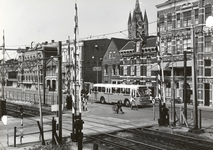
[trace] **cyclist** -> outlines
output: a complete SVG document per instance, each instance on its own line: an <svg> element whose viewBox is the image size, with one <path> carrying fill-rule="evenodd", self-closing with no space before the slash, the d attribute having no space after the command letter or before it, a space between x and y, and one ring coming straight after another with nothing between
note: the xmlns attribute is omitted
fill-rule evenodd
<svg viewBox="0 0 213 150"><path fill-rule="evenodd" d="M119 100L117 103L117 113L119 113L119 109L122 113L123 114L124 113L122 109L122 100Z"/></svg>

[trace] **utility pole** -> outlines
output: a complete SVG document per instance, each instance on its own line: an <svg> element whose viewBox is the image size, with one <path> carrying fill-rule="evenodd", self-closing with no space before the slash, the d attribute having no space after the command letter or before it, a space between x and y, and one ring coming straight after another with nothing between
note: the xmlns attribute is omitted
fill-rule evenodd
<svg viewBox="0 0 213 150"><path fill-rule="evenodd" d="M43 62L43 70L42 68L43 72L43 102L45 105L46 101L45 103L46 96L45 98L46 90L46 86L45 82L46 74L46 65L45 52L45 47L42 52L43 52L43 59L44 57Z"/></svg>
<svg viewBox="0 0 213 150"><path fill-rule="evenodd" d="M43 123L42 108L41 96L40 89L40 72L39 63L38 54L37 50L38 52L37 48L38 44L36 47L37 64L37 69L38 83L37 82L38 89L38 93L39 103L40 117L40 121L41 133L42 141L42 145L45 145L43 131Z"/></svg>
<svg viewBox="0 0 213 150"><path fill-rule="evenodd" d="M183 88L184 86L183 94L184 108L184 115L187 120L187 54L186 56L187 52L188 51L184 50L184 84Z"/></svg>
<svg viewBox="0 0 213 150"><path fill-rule="evenodd" d="M174 121L173 125L176 126L176 120L175 116L176 118L175 113L176 113L175 108L175 83L174 70L174 53L172 56L172 92L173 106L173 110L174 108L173 112L173 116L174 118L173 119Z"/></svg>
<svg viewBox="0 0 213 150"><path fill-rule="evenodd" d="M71 63L70 50L70 37L68 37L68 54L69 60L68 64L69 62L68 67L68 92L70 93L71 92L70 89L71 75L71 65L70 67Z"/></svg>
<svg viewBox="0 0 213 150"><path fill-rule="evenodd" d="M61 70L62 66L62 44L60 40L58 43L58 94L59 110L59 142L61 145L62 141L62 68Z"/></svg>
<svg viewBox="0 0 213 150"><path fill-rule="evenodd" d="M4 73L5 69L5 65L4 67L5 63L5 43L4 30L3 31L3 47L2 45L3 49L3 63L2 76L2 96L3 100L5 100L4 95L4 87L6 83L5 80L5 71Z"/></svg>
<svg viewBox="0 0 213 150"><path fill-rule="evenodd" d="M198 129L198 119L197 104L197 77L196 73L197 69L197 61L196 57L197 51L197 47L195 47L195 38L194 40L195 36L194 28L192 25L191 33L192 45L193 51L192 56L193 54L192 61L193 61L192 68L192 81L193 85L192 83L193 87L193 110L194 114L193 118L194 124L194 129Z"/></svg>

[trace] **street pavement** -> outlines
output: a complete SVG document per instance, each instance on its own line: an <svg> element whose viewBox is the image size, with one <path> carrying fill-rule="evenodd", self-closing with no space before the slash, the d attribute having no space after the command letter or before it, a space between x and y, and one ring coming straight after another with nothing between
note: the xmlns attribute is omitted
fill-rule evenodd
<svg viewBox="0 0 213 150"><path fill-rule="evenodd" d="M88 111L82 111L82 119L84 120L83 131L84 135L91 135L103 133L107 132L111 132L128 128L133 128L151 126L158 126L158 121L157 121L159 114L158 115L157 104L156 106L156 110L154 114L152 106L148 107L140 108L137 110L132 110L126 107L122 107L125 113L123 114L120 113L118 114L112 111L112 105L105 105L97 103L93 103L89 102L88 105ZM19 134L23 131L20 127L20 118L15 118L8 115L8 121L6 126L0 121L0 150L9 149L13 149L24 150L29 149L36 145L40 144L39 139L39 133L38 135L39 130L36 121L40 120L39 116L37 117L32 117L24 118L23 122L24 126L23 133L25 134L35 132L37 132L37 134L24 135L24 137L22 140L22 145L20 142L20 137L17 137L16 140L17 145L14 148L14 126L16 126L18 131L17 134ZM62 137L70 137L72 130L72 116L71 111L64 110L62 117L62 124L63 122L62 131ZM54 115L50 115L48 116L44 116L43 120L44 124L44 137L46 141L50 141L52 137L51 127L52 129L51 123L52 117L57 117ZM204 119L202 122L202 128L209 133L213 133L213 119ZM199 109L213 111L213 107L199 106ZM188 129L184 127L183 128L177 127L176 131L177 130L181 130L187 133ZM182 106L181 104L178 104L177 107ZM169 130L172 128L169 125L168 129ZM189 118L189 123L192 122ZM207 135L211 137L211 134ZM6 135L9 134L9 137ZM175 130L175 128L172 129Z"/></svg>

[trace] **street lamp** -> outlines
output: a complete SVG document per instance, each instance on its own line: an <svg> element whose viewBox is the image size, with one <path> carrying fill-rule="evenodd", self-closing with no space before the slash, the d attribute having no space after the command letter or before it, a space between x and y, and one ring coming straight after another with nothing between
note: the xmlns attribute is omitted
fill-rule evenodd
<svg viewBox="0 0 213 150"><path fill-rule="evenodd" d="M150 60L151 62L151 56L149 55L147 55L146 59L147 57L147 72L148 74L148 70L150 70L150 74L149 75L147 74L148 75L146 76L151 77L151 65L150 67L151 63ZM150 86L151 88L152 84L150 79L149 79L147 80L146 81L146 86ZM149 68L148 69L148 67L149 67Z"/></svg>

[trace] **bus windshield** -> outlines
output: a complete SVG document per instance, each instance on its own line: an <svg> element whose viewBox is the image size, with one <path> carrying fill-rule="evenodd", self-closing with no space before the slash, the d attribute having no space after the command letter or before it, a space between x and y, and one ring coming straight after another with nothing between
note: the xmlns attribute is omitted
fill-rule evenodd
<svg viewBox="0 0 213 150"><path fill-rule="evenodd" d="M139 87L138 92L140 95L140 96L144 97L150 94L150 90L148 88L144 87Z"/></svg>

